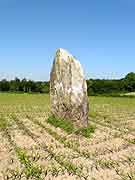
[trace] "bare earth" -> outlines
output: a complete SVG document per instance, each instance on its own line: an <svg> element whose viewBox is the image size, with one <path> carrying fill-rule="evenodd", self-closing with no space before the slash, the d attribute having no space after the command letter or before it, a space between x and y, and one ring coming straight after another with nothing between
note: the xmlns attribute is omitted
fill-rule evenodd
<svg viewBox="0 0 135 180"><path fill-rule="evenodd" d="M91 134L91 138L87 138L73 134L68 134L62 129L54 127L46 122L49 115L49 97L46 95L20 95L0 94L0 123L4 121L6 125L0 125L0 180L10 179L13 180L24 180L29 179L33 180L37 179L46 180L73 180L77 179L86 180L135 180L135 103L135 99L125 98L114 98L92 97L90 99L90 110L89 121L92 125L96 125L95 132Z"/></svg>

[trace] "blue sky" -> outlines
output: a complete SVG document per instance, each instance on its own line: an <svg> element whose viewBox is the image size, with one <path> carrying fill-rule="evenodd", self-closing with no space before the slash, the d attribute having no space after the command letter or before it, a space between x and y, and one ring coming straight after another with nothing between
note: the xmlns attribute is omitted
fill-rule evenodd
<svg viewBox="0 0 135 180"><path fill-rule="evenodd" d="M121 78L131 71L135 71L135 0L0 0L0 78L6 78L10 79L16 76L21 78L25 77L29 79L38 80L48 80L53 59L56 48L61 47L66 49L79 59L85 70L86 78Z"/></svg>

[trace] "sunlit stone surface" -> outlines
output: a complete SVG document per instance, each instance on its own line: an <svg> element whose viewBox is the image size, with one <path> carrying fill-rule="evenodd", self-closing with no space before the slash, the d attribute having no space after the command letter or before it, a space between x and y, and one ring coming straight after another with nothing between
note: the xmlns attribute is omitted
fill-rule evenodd
<svg viewBox="0 0 135 180"><path fill-rule="evenodd" d="M76 126L83 127L87 126L88 118L88 109L87 87L86 80L85 82L83 70L81 66L79 61L78 61L69 53L65 50L60 48L61 49L57 49L55 56L51 73L50 78L50 93L51 111L53 115L63 118L72 120Z"/></svg>

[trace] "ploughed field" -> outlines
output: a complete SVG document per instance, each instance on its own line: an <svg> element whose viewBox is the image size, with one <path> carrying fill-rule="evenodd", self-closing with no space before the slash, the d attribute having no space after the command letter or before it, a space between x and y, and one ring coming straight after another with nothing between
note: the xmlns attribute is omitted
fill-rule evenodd
<svg viewBox="0 0 135 180"><path fill-rule="evenodd" d="M76 180L74 179L103 180L135 180L135 98L102 97L89 97L90 102L89 123L95 127L95 131L91 133L90 137L86 137L72 133L68 133L61 128L57 128L47 122L49 115L49 96L44 94L0 94L0 180L8 179L15 180L13 179L22 180L29 179L33 180L36 179L47 180L55 179L60 180L69 179Z"/></svg>

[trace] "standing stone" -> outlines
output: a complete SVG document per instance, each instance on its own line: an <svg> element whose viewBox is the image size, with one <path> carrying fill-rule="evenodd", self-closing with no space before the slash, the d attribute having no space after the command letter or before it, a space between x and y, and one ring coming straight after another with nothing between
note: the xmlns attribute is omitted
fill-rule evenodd
<svg viewBox="0 0 135 180"><path fill-rule="evenodd" d="M83 70L80 63L70 54L65 50L60 48L61 49L57 49L53 64L52 70L50 76L50 94L51 112L53 115L58 117L63 118L70 120L74 123L75 126L80 127L86 127L88 122L88 113L89 107L88 103L87 90L87 86L85 78L84 80L84 75Z"/></svg>

